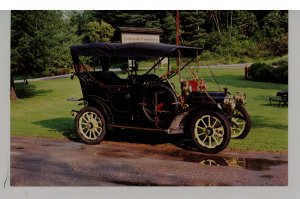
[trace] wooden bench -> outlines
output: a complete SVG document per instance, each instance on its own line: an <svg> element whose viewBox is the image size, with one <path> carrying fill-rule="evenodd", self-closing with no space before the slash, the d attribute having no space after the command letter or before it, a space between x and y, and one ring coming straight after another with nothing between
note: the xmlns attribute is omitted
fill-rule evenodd
<svg viewBox="0 0 300 199"><path fill-rule="evenodd" d="M287 106L288 106L288 92L287 90L283 90L278 92L277 93L275 97L269 97L270 106L271 105L275 105L282 106L280 105Z"/></svg>

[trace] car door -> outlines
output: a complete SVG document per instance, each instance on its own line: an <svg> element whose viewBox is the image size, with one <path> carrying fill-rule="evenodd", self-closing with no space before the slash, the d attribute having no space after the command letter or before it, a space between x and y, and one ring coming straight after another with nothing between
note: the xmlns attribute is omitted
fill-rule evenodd
<svg viewBox="0 0 300 199"><path fill-rule="evenodd" d="M110 104L114 111L119 112L124 112L122 113L130 112L130 98L129 89L128 85L109 85L108 87L108 91L110 98Z"/></svg>

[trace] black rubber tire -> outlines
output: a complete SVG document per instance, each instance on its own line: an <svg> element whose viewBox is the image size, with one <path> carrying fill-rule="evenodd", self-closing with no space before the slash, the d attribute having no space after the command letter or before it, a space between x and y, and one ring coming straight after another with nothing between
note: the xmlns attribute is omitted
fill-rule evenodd
<svg viewBox="0 0 300 199"><path fill-rule="evenodd" d="M99 144L104 138L106 134L107 130L106 123L104 118L101 112L97 109L93 107L83 107L77 114L75 120L75 126L76 132L78 136L81 140L87 144ZM88 129L87 131L90 130L89 132L84 132L84 129ZM88 125L93 129L89 129L89 127L87 127ZM91 116L92 114L93 118L87 116Z"/></svg>
<svg viewBox="0 0 300 199"><path fill-rule="evenodd" d="M241 106L238 106L235 111L234 111L233 118L232 116L231 120L235 118L234 115L237 113L235 112L236 111L242 116L238 118L241 119L245 121L245 126L242 132L243 133L237 133L237 135L236 136L233 128L236 127L235 125L231 124L231 129L232 127L231 134L231 138L238 139L243 139L249 134L251 126L251 120L249 115L245 108Z"/></svg>
<svg viewBox="0 0 300 199"><path fill-rule="evenodd" d="M190 122L190 135L194 143L199 151L206 153L213 154L218 153L225 149L229 143L231 136L231 131L229 123L227 119L223 114L216 112L206 111L202 111L192 116ZM208 143L206 142L208 138Z"/></svg>
<svg viewBox="0 0 300 199"><path fill-rule="evenodd" d="M155 120L155 115L153 114L154 110L152 110L152 109L156 108L154 107L149 108L151 109L152 113L150 113L148 107L147 103L148 105L151 101L153 107L154 102L154 100L153 96L155 92L162 92L162 93L159 97L158 102L164 104L165 102L166 106L165 106L169 112L168 114L162 114L159 116L158 125L160 127L167 127L175 116L178 111L179 105L177 97L175 93L169 85L165 84L159 84L154 86L153 86L146 89L143 95L142 100L143 104L142 109L142 113L147 120L154 124L158 121Z"/></svg>

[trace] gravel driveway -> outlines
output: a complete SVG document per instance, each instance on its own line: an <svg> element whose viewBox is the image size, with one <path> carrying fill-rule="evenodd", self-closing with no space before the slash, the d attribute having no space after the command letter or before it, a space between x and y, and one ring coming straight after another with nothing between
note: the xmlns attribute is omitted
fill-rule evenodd
<svg viewBox="0 0 300 199"><path fill-rule="evenodd" d="M227 149L220 153L215 155L209 155L186 149L170 144L159 144L155 145L108 141L104 141L99 145L89 145L64 139L33 138L31 137L11 137L11 186L131 186L224 186L272 186L276 185L284 186L288 185L288 155L284 152L280 153L245 151L236 151Z"/></svg>

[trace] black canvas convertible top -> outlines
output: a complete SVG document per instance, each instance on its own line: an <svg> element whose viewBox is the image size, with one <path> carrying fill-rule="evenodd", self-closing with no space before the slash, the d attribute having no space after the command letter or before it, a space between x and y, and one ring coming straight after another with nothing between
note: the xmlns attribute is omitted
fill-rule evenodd
<svg viewBox="0 0 300 199"><path fill-rule="evenodd" d="M78 63L79 59L78 60L79 56L87 56L110 57L118 57L139 58L165 57L174 57L178 56L178 50L180 50L180 54L187 57L196 57L198 51L202 49L198 48L174 45L161 43L143 43L139 42L137 43L127 43L123 44L119 43L95 43L71 46L71 53L74 63Z"/></svg>

